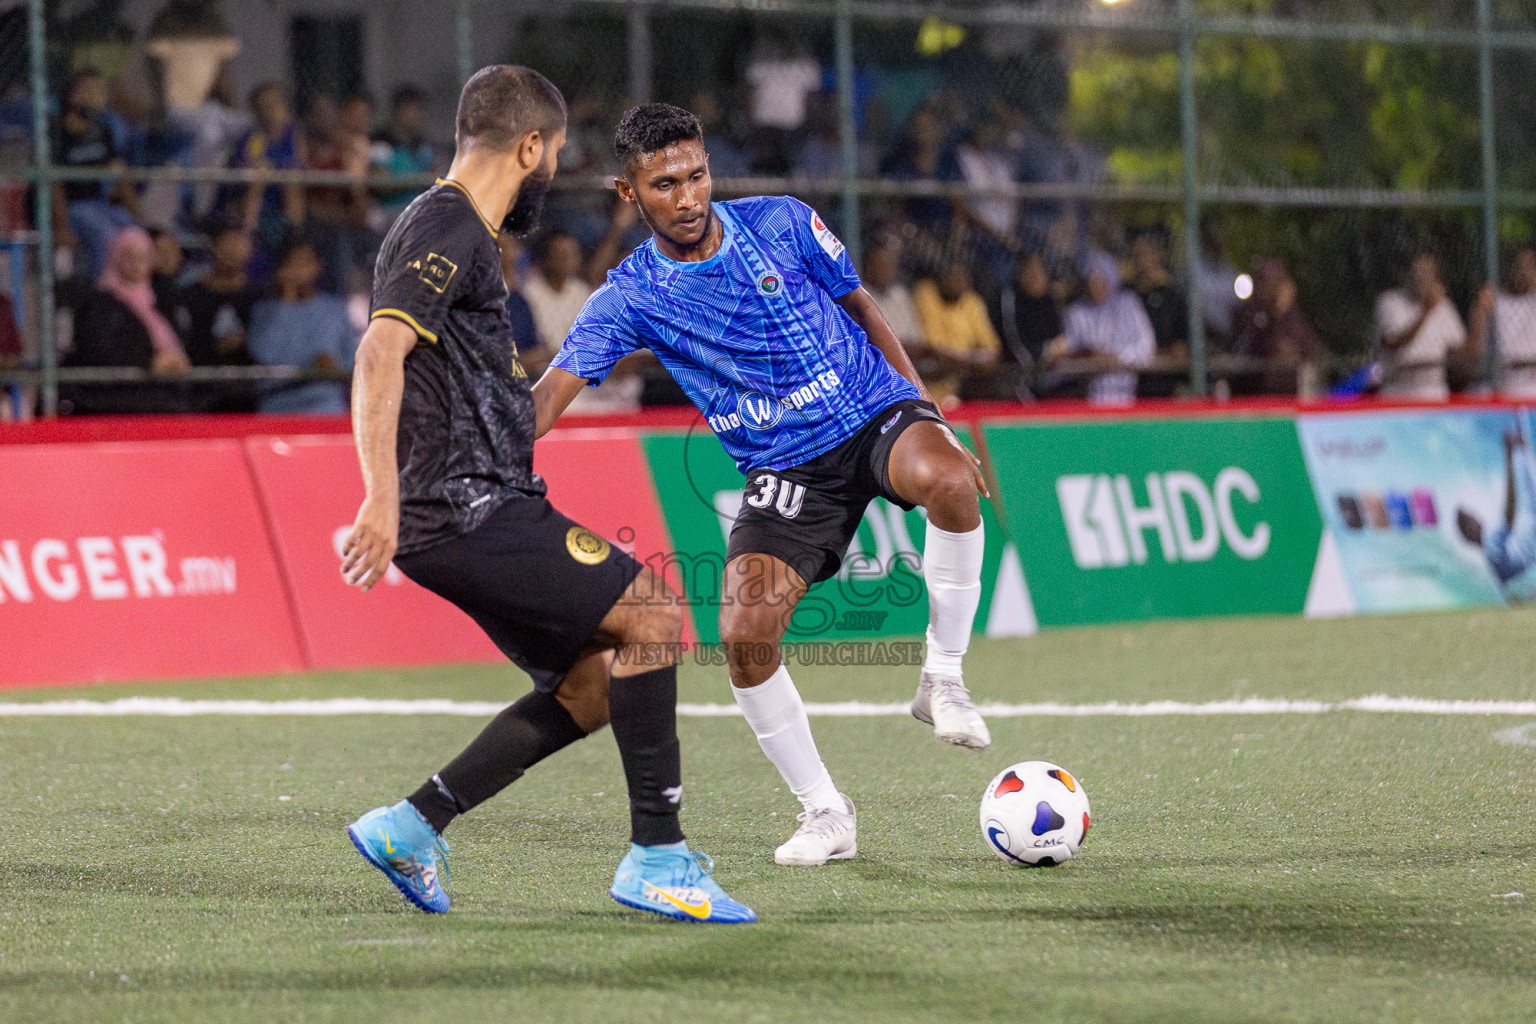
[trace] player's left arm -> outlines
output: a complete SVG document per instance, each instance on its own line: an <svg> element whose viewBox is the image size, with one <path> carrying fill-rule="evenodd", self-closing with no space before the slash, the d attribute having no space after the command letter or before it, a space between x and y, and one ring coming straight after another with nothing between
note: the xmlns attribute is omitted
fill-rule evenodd
<svg viewBox="0 0 1536 1024"><path fill-rule="evenodd" d="M545 435L587 384L587 380L557 366L549 366L532 388L536 414L535 439Z"/></svg>

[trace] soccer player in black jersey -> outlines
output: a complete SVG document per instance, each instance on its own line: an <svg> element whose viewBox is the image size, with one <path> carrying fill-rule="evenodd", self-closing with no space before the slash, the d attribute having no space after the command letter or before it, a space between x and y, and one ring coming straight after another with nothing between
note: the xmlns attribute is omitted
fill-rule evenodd
<svg viewBox="0 0 1536 1024"><path fill-rule="evenodd" d="M632 840L609 894L620 903L677 919L739 924L756 920L752 911L728 896L711 877L709 857L688 850L677 818L682 789L675 711L681 604L665 583L626 554L559 513L545 498L545 484L532 470L535 408L508 322L497 236L500 231L527 232L534 224L566 136L565 100L552 84L530 68L492 65L466 83L458 105L455 158L446 176L409 206L390 230L377 261L370 324L358 348L353 387L354 432L367 494L344 548L343 571L350 583L369 590L393 562L410 578L463 609L534 682L535 688L499 714L464 751L403 801L368 812L347 828L357 849L423 911L448 910L448 847L440 835L451 821L509 785L540 760L609 723L613 729L630 789Z"/></svg>

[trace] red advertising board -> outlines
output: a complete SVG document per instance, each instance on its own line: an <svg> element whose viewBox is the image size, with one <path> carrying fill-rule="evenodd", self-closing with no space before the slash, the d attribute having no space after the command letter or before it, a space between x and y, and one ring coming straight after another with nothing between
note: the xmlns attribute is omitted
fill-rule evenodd
<svg viewBox="0 0 1536 1024"><path fill-rule="evenodd" d="M306 658L313 669L499 660L502 656L472 621L447 602L414 584L395 568L367 594L347 585L340 576L340 550L364 494L351 439L343 436L249 437L245 446L268 516L273 540L286 572ZM642 558L668 550L667 535L634 430L559 431L540 441L535 450L535 468L549 481L551 498L561 511Z"/></svg>
<svg viewBox="0 0 1536 1024"><path fill-rule="evenodd" d="M3 446L0 457L0 687L73 682L270 673L304 668L282 583L238 442L227 441Z"/></svg>
<svg viewBox="0 0 1536 1024"><path fill-rule="evenodd" d="M305 656L311 668L340 668L499 660L502 655L474 623L455 607L413 583L392 566L386 577L367 594L347 584L340 573L340 550L363 497L363 486L351 437L314 435L298 437L253 437L246 440L246 450L268 517L274 544L286 572Z"/></svg>

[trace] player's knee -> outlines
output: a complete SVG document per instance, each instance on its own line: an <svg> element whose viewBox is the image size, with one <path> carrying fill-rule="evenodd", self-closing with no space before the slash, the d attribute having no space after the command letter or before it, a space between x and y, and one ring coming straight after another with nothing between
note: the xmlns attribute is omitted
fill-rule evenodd
<svg viewBox="0 0 1536 1024"><path fill-rule="evenodd" d="M765 604L734 603L722 606L719 621L721 641L726 647L728 654L734 649L769 643L776 643L782 634L779 611Z"/></svg>
<svg viewBox="0 0 1536 1024"><path fill-rule="evenodd" d="M677 643L681 637L683 621L681 600L668 584L649 570L644 570L631 585L627 600L631 613L628 640L656 643Z"/></svg>

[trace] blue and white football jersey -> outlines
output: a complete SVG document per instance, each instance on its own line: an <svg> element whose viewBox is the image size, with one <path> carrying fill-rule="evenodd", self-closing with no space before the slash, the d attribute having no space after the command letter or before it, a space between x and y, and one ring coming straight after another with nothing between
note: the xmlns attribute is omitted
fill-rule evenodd
<svg viewBox="0 0 1536 1024"><path fill-rule="evenodd" d="M597 384L621 357L640 348L650 348L696 405L741 471L794 467L838 446L889 404L919 397L916 387L895 370L835 300L860 286L844 247L810 207L790 197L756 197L712 204L724 232L719 251L708 260L684 264L661 255L652 238L635 250L588 300L552 364Z"/></svg>

